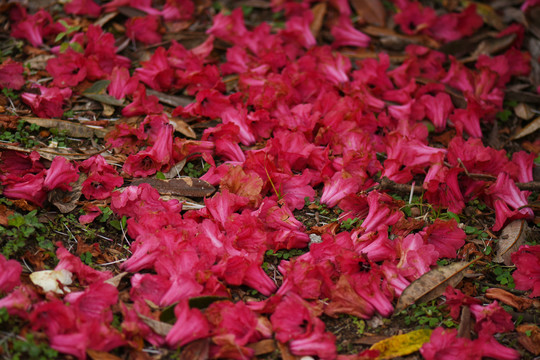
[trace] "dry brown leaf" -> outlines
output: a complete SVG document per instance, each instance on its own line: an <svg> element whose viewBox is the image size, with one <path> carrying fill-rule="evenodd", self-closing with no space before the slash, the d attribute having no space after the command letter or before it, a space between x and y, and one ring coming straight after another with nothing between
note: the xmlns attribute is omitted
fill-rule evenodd
<svg viewBox="0 0 540 360"><path fill-rule="evenodd" d="M4 205L0 205L0 225L3 226L8 226L8 217L14 214L14 211L10 209L9 209Z"/></svg>
<svg viewBox="0 0 540 360"><path fill-rule="evenodd" d="M518 342L527 349L527 350L535 355L540 355L540 329L537 325L531 324L524 324L516 327L516 331L518 332Z"/></svg>
<svg viewBox="0 0 540 360"><path fill-rule="evenodd" d="M119 357L114 355L107 352L93 350L91 349L87 349L87 353L92 360L123 360Z"/></svg>
<svg viewBox="0 0 540 360"><path fill-rule="evenodd" d="M521 297L499 288L488 288L485 293L486 298L499 301L505 304L513 307L519 311L525 310L533 306L534 300L529 298Z"/></svg>
<svg viewBox="0 0 540 360"><path fill-rule="evenodd" d="M177 117L171 117L169 120L170 122L173 126L175 130L190 138L196 138L196 134L192 128L183 120Z"/></svg>
<svg viewBox="0 0 540 360"><path fill-rule="evenodd" d="M58 130L65 131L67 136L82 138L91 138L95 136L99 138L103 138L108 131L102 128L96 128L83 125L79 124L69 121L56 119L50 119L31 117L22 117L19 119L29 123L38 125L45 128L57 128Z"/></svg>
<svg viewBox="0 0 540 360"><path fill-rule="evenodd" d="M298 360L301 358L299 357L294 355L290 353L290 352L287 345L282 343L278 341L277 344L279 351L280 351L282 360Z"/></svg>
<svg viewBox="0 0 540 360"><path fill-rule="evenodd" d="M395 309L395 313L398 313L407 307L417 302L424 303L436 298L443 294L447 286L450 285L454 287L462 280L464 275L463 272L468 266L476 261L476 260L469 262L458 262L442 267L438 267L426 273L412 283L404 290L399 299Z"/></svg>
<svg viewBox="0 0 540 360"><path fill-rule="evenodd" d="M211 195L216 190L213 186L207 182L196 178L186 177L165 180L150 178L143 178L134 180L131 184L135 186L143 183L147 183L153 187L162 195L170 195L194 197L203 197Z"/></svg>
<svg viewBox="0 0 540 360"><path fill-rule="evenodd" d="M485 3L469 1L464 1L462 5L467 6L471 4L475 4L477 13L480 15L486 24L490 25L499 31L505 28L505 25L502 18L498 14L493 7Z"/></svg>
<svg viewBox="0 0 540 360"><path fill-rule="evenodd" d="M178 359L181 360L205 360L209 359L209 351L210 341L209 337L204 339L197 340L190 343L183 348Z"/></svg>
<svg viewBox="0 0 540 360"><path fill-rule="evenodd" d="M468 306L464 306L462 309L460 319L460 324L458 330L458 337L464 338L471 339L471 331L472 325L470 308Z"/></svg>
<svg viewBox="0 0 540 360"><path fill-rule="evenodd" d="M497 38L488 38L480 42L474 52L467 59L463 60L465 62L474 61L481 55L492 55L500 52L506 49L514 42L516 36L514 33L509 35Z"/></svg>
<svg viewBox="0 0 540 360"><path fill-rule="evenodd" d="M60 212L64 214L73 211L77 206L79 200L82 195L82 184L87 178L86 174L81 173L77 181L73 183L71 183L72 189L71 191L66 191L58 188L54 189L47 194L47 198L49 202L55 206Z"/></svg>
<svg viewBox="0 0 540 360"><path fill-rule="evenodd" d="M503 263L508 266L514 265L511 259L511 254L519 249L520 246L524 244L529 235L530 230L525 220L521 219L512 222L503 229L498 241L496 255L493 260L494 262Z"/></svg>
<svg viewBox="0 0 540 360"><path fill-rule="evenodd" d="M313 14L313 21L311 22L310 29L314 37L317 38L318 35L322 26L324 18L326 14L327 4L322 2L317 4L311 9L311 10Z"/></svg>
<svg viewBox="0 0 540 360"><path fill-rule="evenodd" d="M195 100L191 97L185 96L179 96L166 94L152 89L147 89L146 92L148 96L156 96L159 100L161 102L168 105L175 107L182 106L183 108Z"/></svg>
<svg viewBox="0 0 540 360"><path fill-rule="evenodd" d="M540 129L540 117L538 117L535 119L530 123L522 129L517 134L512 137L513 140L521 138L531 134Z"/></svg>
<svg viewBox="0 0 540 360"><path fill-rule="evenodd" d="M266 339L246 346L254 350L254 355L257 356L266 354L274 352L276 348L275 340L271 339Z"/></svg>
<svg viewBox="0 0 540 360"><path fill-rule="evenodd" d="M157 334L162 336L166 336L169 332L172 329L173 325L150 318L141 314L138 314L138 317L147 325Z"/></svg>
<svg viewBox="0 0 540 360"><path fill-rule="evenodd" d="M366 22L372 25L383 27L386 25L386 13L385 9L380 0L351 0L351 3L357 14L360 17Z"/></svg>
<svg viewBox="0 0 540 360"><path fill-rule="evenodd" d="M533 118L534 114L530 106L524 103L520 103L513 109L515 114L520 118L525 120L529 120Z"/></svg>

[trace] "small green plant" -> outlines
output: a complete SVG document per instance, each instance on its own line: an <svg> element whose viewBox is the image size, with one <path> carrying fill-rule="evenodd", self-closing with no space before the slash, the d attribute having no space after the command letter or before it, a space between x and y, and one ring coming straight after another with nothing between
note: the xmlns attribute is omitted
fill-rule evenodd
<svg viewBox="0 0 540 360"><path fill-rule="evenodd" d="M58 352L50 347L44 343L37 343L35 339L34 340L34 335L29 333L24 340L18 338L12 341L11 359L16 360L39 360L56 359L58 356Z"/></svg>
<svg viewBox="0 0 540 360"><path fill-rule="evenodd" d="M26 148L31 148L37 145L37 142L35 141L35 137L32 133L36 132L40 129L38 125L32 124L27 125L24 121L19 121L15 130L2 129L0 132L0 141L12 143L17 143L21 145Z"/></svg>
<svg viewBox="0 0 540 360"><path fill-rule="evenodd" d="M17 100L19 97L19 95L14 93L13 89L7 88L3 88L2 91L3 94L7 97L13 100Z"/></svg>
<svg viewBox="0 0 540 360"><path fill-rule="evenodd" d="M283 249L277 251L271 250L267 250L265 254L266 256L273 257L280 259L287 260L294 257L299 256L305 253L307 251L303 249L291 249L289 250Z"/></svg>
<svg viewBox="0 0 540 360"><path fill-rule="evenodd" d="M512 276L512 267L501 266L499 265L495 265L492 270L493 274L497 277L495 279L502 285L507 287L511 289L515 289L515 285L514 280Z"/></svg>
<svg viewBox="0 0 540 360"><path fill-rule="evenodd" d="M89 252L85 252L81 254L80 257L83 263L84 263L89 266L92 265L93 261L93 257L91 253Z"/></svg>
<svg viewBox="0 0 540 360"><path fill-rule="evenodd" d="M1 237L5 242L2 243L2 252L5 257L9 257L21 249L26 245L26 240L30 239L30 237L39 241L44 241L44 236L36 234L44 229L44 225L40 223L37 217L37 210L33 210L27 214L23 215L16 213L8 217L8 228L0 226L0 233Z"/></svg>
<svg viewBox="0 0 540 360"><path fill-rule="evenodd" d="M351 316L353 315L349 316L351 317L352 321L356 328L356 334L360 336L361 335L363 335L366 329L366 322L363 320L355 316Z"/></svg>
<svg viewBox="0 0 540 360"><path fill-rule="evenodd" d="M210 164L203 162L202 167L200 166L195 165L193 162L189 162L184 166L183 171L187 176L194 178L199 178L207 172L210 168Z"/></svg>
<svg viewBox="0 0 540 360"><path fill-rule="evenodd" d="M353 228L359 227L362 223L364 221L358 218L350 218L345 220L340 224L340 228L344 230L350 230Z"/></svg>
<svg viewBox="0 0 540 360"><path fill-rule="evenodd" d="M450 318L445 315L433 301L429 304L424 303L420 304L414 304L409 307L409 310L405 310L400 313L405 316L404 321L407 326L414 325L418 328L427 327L434 328L441 325L448 327L457 327L457 324Z"/></svg>
<svg viewBox="0 0 540 360"><path fill-rule="evenodd" d="M67 147L67 140L66 131L64 130L60 130L56 128L51 128L50 131L52 136L49 145L53 145L55 147L63 147L63 148Z"/></svg>

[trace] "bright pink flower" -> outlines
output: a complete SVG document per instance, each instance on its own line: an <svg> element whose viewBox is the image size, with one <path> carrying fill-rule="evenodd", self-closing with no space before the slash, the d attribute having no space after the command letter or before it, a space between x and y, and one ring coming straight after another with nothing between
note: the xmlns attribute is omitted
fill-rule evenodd
<svg viewBox="0 0 540 360"><path fill-rule="evenodd" d="M423 231L428 244L434 245L436 250L439 254L440 257L453 258L457 256L457 250L461 248L465 243L466 234L460 227L459 229L457 222L453 219L446 221L437 218L433 223L427 226Z"/></svg>
<svg viewBox="0 0 540 360"><path fill-rule="evenodd" d="M531 294L529 294L529 297L536 297L540 296L540 246L534 246L524 245L516 252L511 255L512 261L518 269L512 273L516 286L516 289L523 290L532 290Z"/></svg>
<svg viewBox="0 0 540 360"><path fill-rule="evenodd" d="M331 29L331 33L335 40L332 43L332 47L336 48L344 46L367 47L370 41L370 37L359 31L360 30L355 29L349 17L341 17L337 22Z"/></svg>
<svg viewBox="0 0 540 360"><path fill-rule="evenodd" d="M446 126L446 121L448 117L454 108L450 97L447 93L439 92L436 96L426 95L428 94L422 96L419 101L424 105L426 113L427 118L432 121L437 131L442 131Z"/></svg>
<svg viewBox="0 0 540 360"><path fill-rule="evenodd" d="M327 205L329 207L333 207L342 199L348 195L356 193L360 189L360 184L357 179L356 179L345 172L336 172L333 177L326 182L324 186L323 191L320 202Z"/></svg>
<svg viewBox="0 0 540 360"><path fill-rule="evenodd" d="M177 320L166 336L166 341L169 346L175 348L183 346L194 340L206 337L210 334L210 326L204 315L197 308L191 309L189 306L187 300L183 300L176 305L174 311Z"/></svg>
<svg viewBox="0 0 540 360"><path fill-rule="evenodd" d="M165 21L190 20L195 10L195 6L192 0L167 0L165 4L161 13Z"/></svg>
<svg viewBox="0 0 540 360"><path fill-rule="evenodd" d="M277 287L275 284L263 270L261 266L260 262L252 261L242 255L238 256L226 257L223 261L212 267L212 271L219 277L224 279L228 284L238 286L244 284L258 291L265 296L269 296L276 291Z"/></svg>
<svg viewBox="0 0 540 360"><path fill-rule="evenodd" d="M47 170L43 185L45 190L49 191L58 188L65 191L71 191L72 187L71 188L70 183L77 181L79 177L79 175L74 165L70 163L67 159L61 156L56 156L53 160L49 169Z"/></svg>
<svg viewBox="0 0 540 360"><path fill-rule="evenodd" d="M212 198L205 199L206 208L213 218L219 223L223 226L228 222L231 215L236 211L248 204L249 199L229 192L228 190L224 190L224 191L216 193Z"/></svg>
<svg viewBox="0 0 540 360"><path fill-rule="evenodd" d="M368 194L367 200L369 207L369 212L362 224L362 229L366 232L374 231L380 228L394 225L403 217L403 213L399 209L397 203L389 195L375 191L373 191Z"/></svg>
<svg viewBox="0 0 540 360"><path fill-rule="evenodd" d="M354 245L354 250L359 254L365 255L369 260L375 262L387 260L392 261L396 258L395 243L389 239L387 225L381 225L377 227L377 231L373 231L365 232L362 236L357 236L364 231L362 229L356 230L351 235Z"/></svg>
<svg viewBox="0 0 540 360"><path fill-rule="evenodd" d="M63 109L62 108L65 102L70 98L72 93L71 89L67 88L60 89L55 87L49 88L39 85L35 85L34 87L39 89L40 94L28 93L23 93L21 97L23 101L31 107L35 115L44 118L62 117L63 113Z"/></svg>
<svg viewBox="0 0 540 360"><path fill-rule="evenodd" d="M316 45L316 40L311 31L310 28L311 21L313 20L313 16L312 12L308 10L303 13L302 16L292 16L287 20L285 25L285 29L281 31L281 35L285 37L287 40L296 42L300 45L307 49L308 49Z"/></svg>
<svg viewBox="0 0 540 360"><path fill-rule="evenodd" d="M496 182L489 187L486 191L489 197L489 201L494 205L496 212L496 222L493 228L494 231L498 231L503 227L506 220L510 219L527 218L529 219L534 217L534 214L531 208L522 206L528 206L527 196L528 192L522 191L519 190L512 179L506 173L500 172Z"/></svg>
<svg viewBox="0 0 540 360"><path fill-rule="evenodd" d="M420 2L414 1L403 1L400 5L401 12L397 13L394 17L395 23L399 25L401 29L405 34L412 35L423 32L435 24L437 20L437 16L432 8L422 6Z"/></svg>
<svg viewBox="0 0 540 360"><path fill-rule="evenodd" d="M44 329L45 333L50 337L57 334L73 331L76 325L76 314L75 309L65 305L61 300L53 299L50 301L43 301L34 305L31 313L30 314L30 322L33 330Z"/></svg>
<svg viewBox="0 0 540 360"><path fill-rule="evenodd" d="M158 114L163 111L163 106L159 103L159 99L155 96L151 95L147 97L145 85L141 84L138 84L137 90L134 91L133 96L133 101L122 110L122 115L127 117L139 115Z"/></svg>
<svg viewBox="0 0 540 360"><path fill-rule="evenodd" d="M115 286L104 282L98 282L91 284L83 291L69 293L63 299L77 312L79 321L88 321L97 320L107 322L112 321L112 315L110 308L118 302L118 291Z"/></svg>
<svg viewBox="0 0 540 360"><path fill-rule="evenodd" d="M401 254L401 259L398 266L405 277L410 280L415 280L425 273L429 271L431 266L436 264L436 262L439 258L439 255L434 246L430 244L426 244L423 238L420 234L410 234L399 241L399 245Z"/></svg>
<svg viewBox="0 0 540 360"><path fill-rule="evenodd" d="M119 152L125 154L129 154L137 152L139 148L145 145L148 135L144 132L144 128L141 124L139 127L131 127L125 123L121 123L116 125L114 130L110 131L105 138L107 144L113 147L118 149Z"/></svg>
<svg viewBox="0 0 540 360"><path fill-rule="evenodd" d="M101 12L101 6L97 4L92 0L72 0L64 5L64 11L68 14L83 15L87 15L94 18L99 16Z"/></svg>
<svg viewBox="0 0 540 360"><path fill-rule="evenodd" d="M11 36L20 39L25 39L35 47L43 46L43 38L49 35L58 33L65 30L63 26L59 24L54 24L52 17L48 11L42 9L32 15L27 15L26 10L19 6L14 10L19 12L18 16L22 16L11 26ZM11 14L11 19L15 21L13 10Z"/></svg>
<svg viewBox="0 0 540 360"><path fill-rule="evenodd" d="M511 175L513 179L519 182L525 183L534 181L533 173L535 154L533 153L528 153L524 151L517 151L512 156L512 161L507 164L509 168L507 172ZM516 170L512 171L511 165L515 165L515 169Z"/></svg>
<svg viewBox="0 0 540 360"><path fill-rule="evenodd" d="M84 55L70 48L64 52L60 54L56 57L48 60L47 63L46 69L53 78L53 85L58 86L63 88L68 87L74 87L84 80L87 76L88 72Z"/></svg>
<svg viewBox="0 0 540 360"><path fill-rule="evenodd" d="M428 28L428 33L436 39L446 42L453 41L472 35L483 25L483 21L476 9L476 5L472 4L462 11L457 13L450 13L439 16L432 26Z"/></svg>
<svg viewBox="0 0 540 360"><path fill-rule="evenodd" d="M244 44L249 33L244 24L242 8L237 8L228 16L224 15L220 13L213 17L213 26L205 32L212 35L213 35L223 40L233 44Z"/></svg>
<svg viewBox="0 0 540 360"><path fill-rule="evenodd" d="M101 209L97 206L89 204L90 205L86 204L82 207L86 214L79 216L78 221L82 224L88 224L93 222L96 218L102 214L102 213Z"/></svg>
<svg viewBox="0 0 540 360"><path fill-rule="evenodd" d="M174 78L174 70L170 65L167 58L167 50L162 47L158 47L149 61L142 62L142 67L137 68L135 72L140 80L155 90L165 92L171 89Z"/></svg>
<svg viewBox="0 0 540 360"><path fill-rule="evenodd" d="M390 301L383 291L382 286L381 272L376 269L372 269L368 272L359 272L351 276L351 280L355 291L375 309L379 313L386 318L392 314L394 309Z"/></svg>
<svg viewBox="0 0 540 360"><path fill-rule="evenodd" d="M336 86L349 81L349 75L351 68L350 60L339 52L332 54L330 47L326 46L322 47L315 47L310 53L317 57L318 67L321 74L328 80Z"/></svg>
<svg viewBox="0 0 540 360"><path fill-rule="evenodd" d="M317 316L317 311L312 305L301 298L296 294L292 292L287 294L277 306L270 319L274 330L276 339L282 343L288 342L292 353L299 356L310 355L315 355L322 359L332 359L336 358L335 337L333 334L325 332L325 325Z"/></svg>
<svg viewBox="0 0 540 360"><path fill-rule="evenodd" d="M404 277L403 277L400 272L396 265L389 262L383 262L380 268L382 274L386 282L395 295L395 297L399 297L405 289L411 282Z"/></svg>
<svg viewBox="0 0 540 360"><path fill-rule="evenodd" d="M102 282L111 278L112 274L108 271L98 271L82 263L81 259L77 256L73 255L59 242L56 244L58 247L56 254L60 261L55 268L55 270L60 270L65 269L76 275L81 284L92 284L98 282Z"/></svg>
<svg viewBox="0 0 540 360"><path fill-rule="evenodd" d="M23 67L21 63L14 61L7 57L0 66L0 87L10 89L19 90L24 86L25 80L23 74Z"/></svg>
<svg viewBox="0 0 540 360"><path fill-rule="evenodd" d="M9 293L14 288L20 284L20 277L22 270L22 266L15 260L8 260L0 253L0 293Z"/></svg>
<svg viewBox="0 0 540 360"><path fill-rule="evenodd" d="M125 23L126 29L126 36L133 41L139 41L145 44L151 44L160 43L162 35L159 32L159 17L151 15L148 15L144 17L135 17L131 18Z"/></svg>
<svg viewBox="0 0 540 360"><path fill-rule="evenodd" d="M182 207L181 203L174 199L167 201L161 200L160 195L157 190L147 184L143 183L138 186L130 186L121 191L114 191L111 196L111 208L117 216L121 217L125 215L132 217L136 220L148 215L148 213L171 212L175 213L181 211Z"/></svg>
<svg viewBox="0 0 540 360"><path fill-rule="evenodd" d="M38 297L34 290L29 286L23 285L17 287L6 296L0 299L0 308L6 308L8 312L11 316L17 316L23 319L27 320L33 303L35 303Z"/></svg>
<svg viewBox="0 0 540 360"><path fill-rule="evenodd" d="M510 332L514 330L514 326L511 315L500 306L496 300L492 303L485 306L478 304L472 304L470 307L471 312L474 316L476 321L475 326L475 330L478 334L487 335L492 335L496 333Z"/></svg>
<svg viewBox="0 0 540 360"><path fill-rule="evenodd" d="M463 109L455 108L453 112L449 117L456 129L460 138L465 130L468 135L474 138L481 138L482 134L480 124L480 119L481 113L475 110L478 108L470 103L467 109Z"/></svg>
<svg viewBox="0 0 540 360"><path fill-rule="evenodd" d="M111 82L107 89L108 94L118 99L122 99L126 97L126 95L131 95L134 93L138 86L139 81L137 77L130 77L128 69L124 67L115 67L112 72L110 76L110 80Z"/></svg>
<svg viewBox="0 0 540 360"><path fill-rule="evenodd" d="M85 34L85 48L84 52L85 64L88 79L92 81L101 79L105 79L109 77L115 67L129 68L131 61L127 58L116 54L118 50L115 44L115 39L113 34L104 31L100 26L94 25L90 25Z"/></svg>
<svg viewBox="0 0 540 360"><path fill-rule="evenodd" d="M290 261L282 261L278 268L283 275L283 282L277 293L279 295L285 295L291 292L295 292L305 299L318 299L321 295L322 288L326 282L327 285L331 284L331 280L328 278L330 274L325 274L322 268L309 262L294 259Z"/></svg>
<svg viewBox="0 0 540 360"><path fill-rule="evenodd" d="M110 197L112 191L123 184L123 178L119 176L115 169L111 165L107 164L104 158L100 155L96 155L82 162L78 167L89 176L87 178L82 185L82 193L88 199L104 199Z"/></svg>
<svg viewBox="0 0 540 360"><path fill-rule="evenodd" d="M14 177L10 176L6 177L2 182L4 186L3 192L3 196L13 199L23 199L31 202L41 207L46 198L47 194L43 187L43 185L45 174L45 170L36 174L25 174L22 178L18 176Z"/></svg>

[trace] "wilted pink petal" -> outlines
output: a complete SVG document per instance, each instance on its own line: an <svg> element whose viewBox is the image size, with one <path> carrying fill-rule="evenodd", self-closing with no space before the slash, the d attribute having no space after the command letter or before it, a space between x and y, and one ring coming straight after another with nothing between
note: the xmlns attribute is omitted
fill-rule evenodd
<svg viewBox="0 0 540 360"><path fill-rule="evenodd" d="M332 43L332 47L350 46L363 47L367 47L370 41L370 37L359 31L360 30L355 29L351 22L350 18L346 17L344 18L340 18L336 24L331 28L331 33L335 40Z"/></svg>
<svg viewBox="0 0 540 360"><path fill-rule="evenodd" d="M166 341L169 346L175 348L183 346L188 343L197 339L203 338L208 336L210 332L210 326L204 315L196 308L192 309L189 307L187 299L178 303L174 309L175 315L177 320L166 336Z"/></svg>
<svg viewBox="0 0 540 360"><path fill-rule="evenodd" d="M159 103L159 99L155 96L151 95L147 97L145 85L139 83L137 89L133 93L133 101L128 105L122 109L122 115L127 117L139 115L158 114L163 111L163 106Z"/></svg>
<svg viewBox="0 0 540 360"><path fill-rule="evenodd" d="M92 284L96 282L102 282L111 278L112 274L108 271L98 271L82 263L80 258L72 254L59 242L56 244L58 247L56 254L60 261L55 268L55 270L65 269L76 275L81 284Z"/></svg>
<svg viewBox="0 0 540 360"><path fill-rule="evenodd" d="M28 319L30 310L32 305L37 301L38 295L28 286L24 285L18 287L6 296L0 299L0 308L5 308L10 315L17 316L23 319Z"/></svg>
<svg viewBox="0 0 540 360"><path fill-rule="evenodd" d="M536 297L540 296L540 245L532 246L524 245L516 252L512 254L512 262L516 265L517 269L512 275L516 285L516 289L523 290L533 290L529 296L530 297Z"/></svg>
<svg viewBox="0 0 540 360"><path fill-rule="evenodd" d="M27 174L22 177L14 177L8 176L2 180L2 184L4 185L3 196L13 199L23 199L31 202L41 207L46 198L47 194L43 187L43 184L45 175L45 171L42 171L37 174Z"/></svg>
<svg viewBox="0 0 540 360"><path fill-rule="evenodd" d="M68 14L83 15L87 15L91 17L98 17L101 12L101 6L97 4L92 0L72 0L64 5L64 11Z"/></svg>
<svg viewBox="0 0 540 360"><path fill-rule="evenodd" d="M136 77L130 77L128 68L122 67L115 67L112 72L110 76L110 80L111 82L108 87L107 90L109 94L117 99L123 99L127 95L132 95L137 88L139 79Z"/></svg>
<svg viewBox="0 0 540 360"><path fill-rule="evenodd" d="M126 27L126 36L133 41L139 41L145 44L154 44L160 42L162 37L159 31L159 20L157 16L149 15L143 17L133 17L128 20L125 25Z"/></svg>
<svg viewBox="0 0 540 360"><path fill-rule="evenodd" d="M446 121L448 117L454 108L450 96L446 93L440 92L435 96L427 95L423 95L419 100L425 107L426 115L433 123L437 131L441 131L445 129L446 125Z"/></svg>
<svg viewBox="0 0 540 360"><path fill-rule="evenodd" d="M20 284L20 277L22 270L22 266L15 260L8 260L0 253L0 293L9 293L14 288Z"/></svg>
<svg viewBox="0 0 540 360"><path fill-rule="evenodd" d="M33 87L40 89L40 94L28 93L26 92L21 95L22 100L32 108L32 110L37 116L45 118L62 117L63 113L63 109L62 108L65 102L70 98L72 93L69 88L60 89L55 87L49 88L39 85Z"/></svg>
<svg viewBox="0 0 540 360"><path fill-rule="evenodd" d="M56 156L53 160L51 165L49 169L47 170L43 185L45 189L49 191L58 188L65 191L71 191L72 187L71 188L70 184L78 180L79 175L74 165L70 163L67 159L61 156Z"/></svg>
<svg viewBox="0 0 540 360"><path fill-rule="evenodd" d="M346 173L338 172L330 179L326 182L322 193L320 202L327 205L328 207L332 207L336 205L339 201L348 195L356 193L359 190L360 184L358 180Z"/></svg>
<svg viewBox="0 0 540 360"><path fill-rule="evenodd" d="M0 66L0 87L9 89L20 90L24 84L25 80L23 74L23 67L21 63L12 60L8 57Z"/></svg>
<svg viewBox="0 0 540 360"><path fill-rule="evenodd" d="M514 330L514 326L511 315L499 305L497 301L485 306L478 304L474 304L470 305L470 311L474 316L476 321L475 324L475 330L478 334L491 335L498 333L509 332Z"/></svg>

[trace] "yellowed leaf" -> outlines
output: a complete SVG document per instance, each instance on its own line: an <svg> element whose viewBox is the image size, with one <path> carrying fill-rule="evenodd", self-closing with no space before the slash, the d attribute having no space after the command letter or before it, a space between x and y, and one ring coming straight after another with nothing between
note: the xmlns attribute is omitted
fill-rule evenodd
<svg viewBox="0 0 540 360"><path fill-rule="evenodd" d="M373 345L369 350L378 350L379 352L378 360L390 359L411 354L419 350L423 345L425 343L429 342L432 331L431 329L419 329L408 333L394 336L383 340Z"/></svg>

